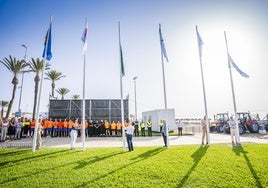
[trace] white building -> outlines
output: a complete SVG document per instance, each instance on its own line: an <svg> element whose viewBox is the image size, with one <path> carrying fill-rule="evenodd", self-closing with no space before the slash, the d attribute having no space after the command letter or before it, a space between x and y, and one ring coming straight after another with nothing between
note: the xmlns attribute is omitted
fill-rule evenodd
<svg viewBox="0 0 268 188"><path fill-rule="evenodd" d="M146 123L150 118L152 122L152 130L154 131L158 131L159 133L159 124L160 120L166 120L167 126L168 124L169 131L172 131L177 129L176 125L175 124L175 110L173 109L160 109L151 111L143 112L142 113L142 121L143 119Z"/></svg>

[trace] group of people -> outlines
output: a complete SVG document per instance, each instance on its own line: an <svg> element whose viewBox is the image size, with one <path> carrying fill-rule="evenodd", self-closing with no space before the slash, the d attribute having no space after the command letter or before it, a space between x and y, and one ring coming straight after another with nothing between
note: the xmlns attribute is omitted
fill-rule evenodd
<svg viewBox="0 0 268 188"><path fill-rule="evenodd" d="M6 118L0 118L1 136L1 141L5 141L6 139L13 140L24 138L33 137L35 128L36 120L34 119L22 118L18 118L14 117L10 119ZM77 128L78 136L82 135L81 134L82 126L82 122L78 119L76 123L74 119L56 119L52 120L47 118L39 122L42 127L41 136L50 137L69 137L74 124L75 123L77 124ZM85 120L85 133L86 137L110 136L122 136L122 126L120 121L116 122L112 121L110 124L108 121L91 121ZM125 121L124 126L126 127L130 125L130 121Z"/></svg>
<svg viewBox="0 0 268 188"><path fill-rule="evenodd" d="M71 149L74 149L74 145L76 141L77 136L81 135L82 131L82 124L80 120L76 119L63 119L45 119L39 121L38 131L39 137L43 136L52 137L71 137ZM16 139L20 139L23 137L33 137L34 133L35 125L36 121L34 119L30 120L26 118L18 118L14 117L10 119L4 118L0 118L1 134L1 143L7 139L11 140ZM107 120L95 121L89 121L85 120L85 137L104 136L122 136L122 125L119 121L115 123L113 120L110 124ZM152 137L152 122L150 119L146 122L142 120L140 121L136 120L132 122L126 121L124 122L125 130L129 151L133 151L132 137L146 136L146 128L147 130L147 136ZM238 133L236 123L232 116L231 116L228 122L230 129L232 143L235 145L240 144L238 137ZM209 128L210 124L209 119L208 121L205 115L201 121L202 133L202 145L209 144L208 139L207 122ZM160 120L159 124L160 132L163 137L164 142L164 146L167 147L167 136L168 132L165 120ZM182 131L183 125L180 120L178 123L178 136L182 136Z"/></svg>

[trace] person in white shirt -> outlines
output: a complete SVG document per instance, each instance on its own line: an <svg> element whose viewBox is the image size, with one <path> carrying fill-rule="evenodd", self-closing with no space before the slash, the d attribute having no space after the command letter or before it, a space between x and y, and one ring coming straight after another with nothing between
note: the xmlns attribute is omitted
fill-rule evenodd
<svg viewBox="0 0 268 188"><path fill-rule="evenodd" d="M71 150L74 150L75 149L75 145L77 138L78 131L79 127L78 119L76 119L72 127L72 129L70 133L71 141Z"/></svg>
<svg viewBox="0 0 268 188"><path fill-rule="evenodd" d="M134 150L132 140L133 135L134 131L134 126L132 125L130 125L126 127L125 130L126 135L127 139L128 149L129 151L133 151Z"/></svg>
<svg viewBox="0 0 268 188"><path fill-rule="evenodd" d="M2 126L1 137L1 141L5 141L6 139L7 132L8 128L9 122L7 118L4 118L3 121Z"/></svg>
<svg viewBox="0 0 268 188"><path fill-rule="evenodd" d="M229 129L230 127L230 132L231 136L232 144L239 144L238 139L238 131L236 129L236 123L232 116L231 115L229 122L228 120Z"/></svg>

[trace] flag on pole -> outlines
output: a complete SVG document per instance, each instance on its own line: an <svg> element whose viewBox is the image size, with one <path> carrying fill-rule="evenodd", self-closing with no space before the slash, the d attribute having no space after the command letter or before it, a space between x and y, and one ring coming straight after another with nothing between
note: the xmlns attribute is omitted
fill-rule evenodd
<svg viewBox="0 0 268 188"><path fill-rule="evenodd" d="M232 65L237 71L240 75L246 78L249 78L249 75L242 71L235 63L229 53L228 54L229 67Z"/></svg>
<svg viewBox="0 0 268 188"><path fill-rule="evenodd" d="M82 50L83 56L86 52L87 50L87 38L88 26L87 19L86 22L85 28L82 34L81 41L82 41L84 45L83 46L83 52Z"/></svg>
<svg viewBox="0 0 268 188"><path fill-rule="evenodd" d="M121 42L120 42L119 46L120 44L120 63L121 69L120 67L121 73L122 78L125 74L124 66L123 55L122 51Z"/></svg>
<svg viewBox="0 0 268 188"><path fill-rule="evenodd" d="M160 40L161 52L165 58L168 63L168 59L165 47L164 41L161 30L161 24L159 24L159 32Z"/></svg>
<svg viewBox="0 0 268 188"><path fill-rule="evenodd" d="M51 39L52 38L51 33L52 25L52 21L50 21L49 27L47 32L46 35L44 44L44 48L42 57L47 60L49 60L47 61L51 60L52 56L51 43L52 42Z"/></svg>
<svg viewBox="0 0 268 188"><path fill-rule="evenodd" d="M200 35L198 31L197 26L196 27L197 41L198 41L199 53L200 59L202 56L202 48L203 44L204 44Z"/></svg>

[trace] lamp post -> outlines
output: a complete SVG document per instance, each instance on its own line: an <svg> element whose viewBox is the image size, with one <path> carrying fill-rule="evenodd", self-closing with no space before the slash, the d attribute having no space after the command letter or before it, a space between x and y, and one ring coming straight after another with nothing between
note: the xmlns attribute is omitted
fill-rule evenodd
<svg viewBox="0 0 268 188"><path fill-rule="evenodd" d="M22 91L23 87L24 75L24 69L22 72L22 77L20 89L20 90L19 105L18 110L20 114L21 117L21 105ZM25 52L24 59L26 62L27 56L27 46L23 44L21 46L25 48Z"/></svg>
<svg viewBox="0 0 268 188"><path fill-rule="evenodd" d="M136 79L139 77L135 77L133 78L134 82L134 86L135 100L135 121L137 118L137 107L136 94Z"/></svg>

